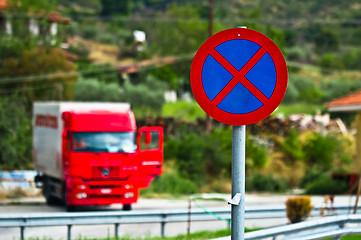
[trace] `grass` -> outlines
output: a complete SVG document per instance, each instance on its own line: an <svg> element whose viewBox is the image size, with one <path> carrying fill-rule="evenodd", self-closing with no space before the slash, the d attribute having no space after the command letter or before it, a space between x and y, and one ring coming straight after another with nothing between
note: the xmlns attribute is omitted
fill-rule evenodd
<svg viewBox="0 0 361 240"><path fill-rule="evenodd" d="M182 101L176 101L178 102L164 104L162 111L162 116L165 117L175 117L175 118L187 121L194 121L198 119L205 119L206 115L205 113L198 104L198 103L194 101L190 102Z"/></svg>
<svg viewBox="0 0 361 240"><path fill-rule="evenodd" d="M273 113L273 115L283 114L286 117L293 114L298 114L302 113L304 114L315 115L318 111L322 110L323 107L319 105L314 105L307 103L296 103L294 104L281 104Z"/></svg>
<svg viewBox="0 0 361 240"><path fill-rule="evenodd" d="M361 235L351 235L349 236L345 236L340 239L342 240L359 240L361 239ZM332 238L326 238L328 239L323 239L326 240L332 240Z"/></svg>
<svg viewBox="0 0 361 240"><path fill-rule="evenodd" d="M178 235L173 237L154 237L140 238L124 237L116 239L117 238L109 238L109 237L101 239L96 239L83 237L79 238L74 238L77 240L145 240L143 239L152 240L203 240L223 237L232 235L231 234L231 229L221 229L223 230L211 231L197 231L199 232L190 233L189 235L185 234ZM340 239L342 240L361 240L361 235L352 235L348 236L345 236ZM32 238L28 238L28 240L52 240L52 238L46 238L34 237L30 237ZM245 232L255 231L261 229L247 229L246 227ZM328 239L323 239L326 240L332 240L332 238L326 238Z"/></svg>
<svg viewBox="0 0 361 240"><path fill-rule="evenodd" d="M192 233L188 234L190 235L184 234L179 235L172 237L152 237L140 238L124 237L116 239L117 238L110 238L96 239L83 237L77 238L74 239L79 240L130 240L142 240L146 239L151 240L197 240L203 240L222 237L231 235L231 230L229 229L222 229L224 230L210 231L200 231ZM33 237L28 239L29 240L52 240L52 238L45 238ZM245 231L249 231L247 228Z"/></svg>

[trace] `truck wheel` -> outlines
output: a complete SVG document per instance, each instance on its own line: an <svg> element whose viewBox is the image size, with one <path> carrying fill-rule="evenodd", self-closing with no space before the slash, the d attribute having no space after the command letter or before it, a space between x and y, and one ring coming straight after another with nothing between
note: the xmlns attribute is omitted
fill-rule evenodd
<svg viewBox="0 0 361 240"><path fill-rule="evenodd" d="M55 197L51 195L51 189L50 182L49 178L45 177L44 182L43 190L43 194L46 200L47 205L57 205L59 202L59 200Z"/></svg>
<svg viewBox="0 0 361 240"><path fill-rule="evenodd" d="M66 205L66 211L69 212L75 212L77 210L76 206L72 205Z"/></svg>
<svg viewBox="0 0 361 240"><path fill-rule="evenodd" d="M123 207L123 211L130 211L132 208L131 204L124 204Z"/></svg>
<svg viewBox="0 0 361 240"><path fill-rule="evenodd" d="M62 203L63 203L65 207L67 212L73 212L77 210L76 207L77 206L71 205L70 206L67 202L67 191L66 184L67 183L63 182L62 187Z"/></svg>

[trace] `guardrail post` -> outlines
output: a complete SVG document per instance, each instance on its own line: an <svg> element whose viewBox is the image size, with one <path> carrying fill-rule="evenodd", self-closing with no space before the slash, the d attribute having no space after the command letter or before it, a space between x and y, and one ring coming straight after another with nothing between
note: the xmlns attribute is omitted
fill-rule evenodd
<svg viewBox="0 0 361 240"><path fill-rule="evenodd" d="M71 237L72 225L67 225L67 240L71 240Z"/></svg>
<svg viewBox="0 0 361 240"><path fill-rule="evenodd" d="M20 226L20 238L21 240L25 240L25 226Z"/></svg>
<svg viewBox="0 0 361 240"><path fill-rule="evenodd" d="M163 214L162 217L163 217L163 221L161 223L161 237L163 238L165 235L165 227L166 221L165 220L167 216L167 214Z"/></svg>
<svg viewBox="0 0 361 240"><path fill-rule="evenodd" d="M115 239L119 239L119 223L115 223Z"/></svg>

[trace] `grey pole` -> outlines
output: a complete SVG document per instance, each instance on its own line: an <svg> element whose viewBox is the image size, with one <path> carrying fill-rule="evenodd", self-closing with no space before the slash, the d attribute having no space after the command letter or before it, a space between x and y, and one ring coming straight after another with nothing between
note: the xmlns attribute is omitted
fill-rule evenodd
<svg viewBox="0 0 361 240"><path fill-rule="evenodd" d="M246 129L244 125L242 126L232 126L232 198L240 194L240 200L233 202L232 200L231 217L231 240L244 240L244 231L245 223L244 219L245 211L245 146L246 136L245 131Z"/></svg>

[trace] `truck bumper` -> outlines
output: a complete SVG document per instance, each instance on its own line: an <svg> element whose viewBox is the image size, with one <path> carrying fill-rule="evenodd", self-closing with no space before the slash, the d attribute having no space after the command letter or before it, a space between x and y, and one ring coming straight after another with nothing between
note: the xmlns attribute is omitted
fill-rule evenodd
<svg viewBox="0 0 361 240"><path fill-rule="evenodd" d="M80 179L73 180L73 181L67 184L66 199L68 205L75 205L79 206L94 205L129 204L136 203L139 195L139 189L133 184L129 182L119 181L84 181Z"/></svg>

